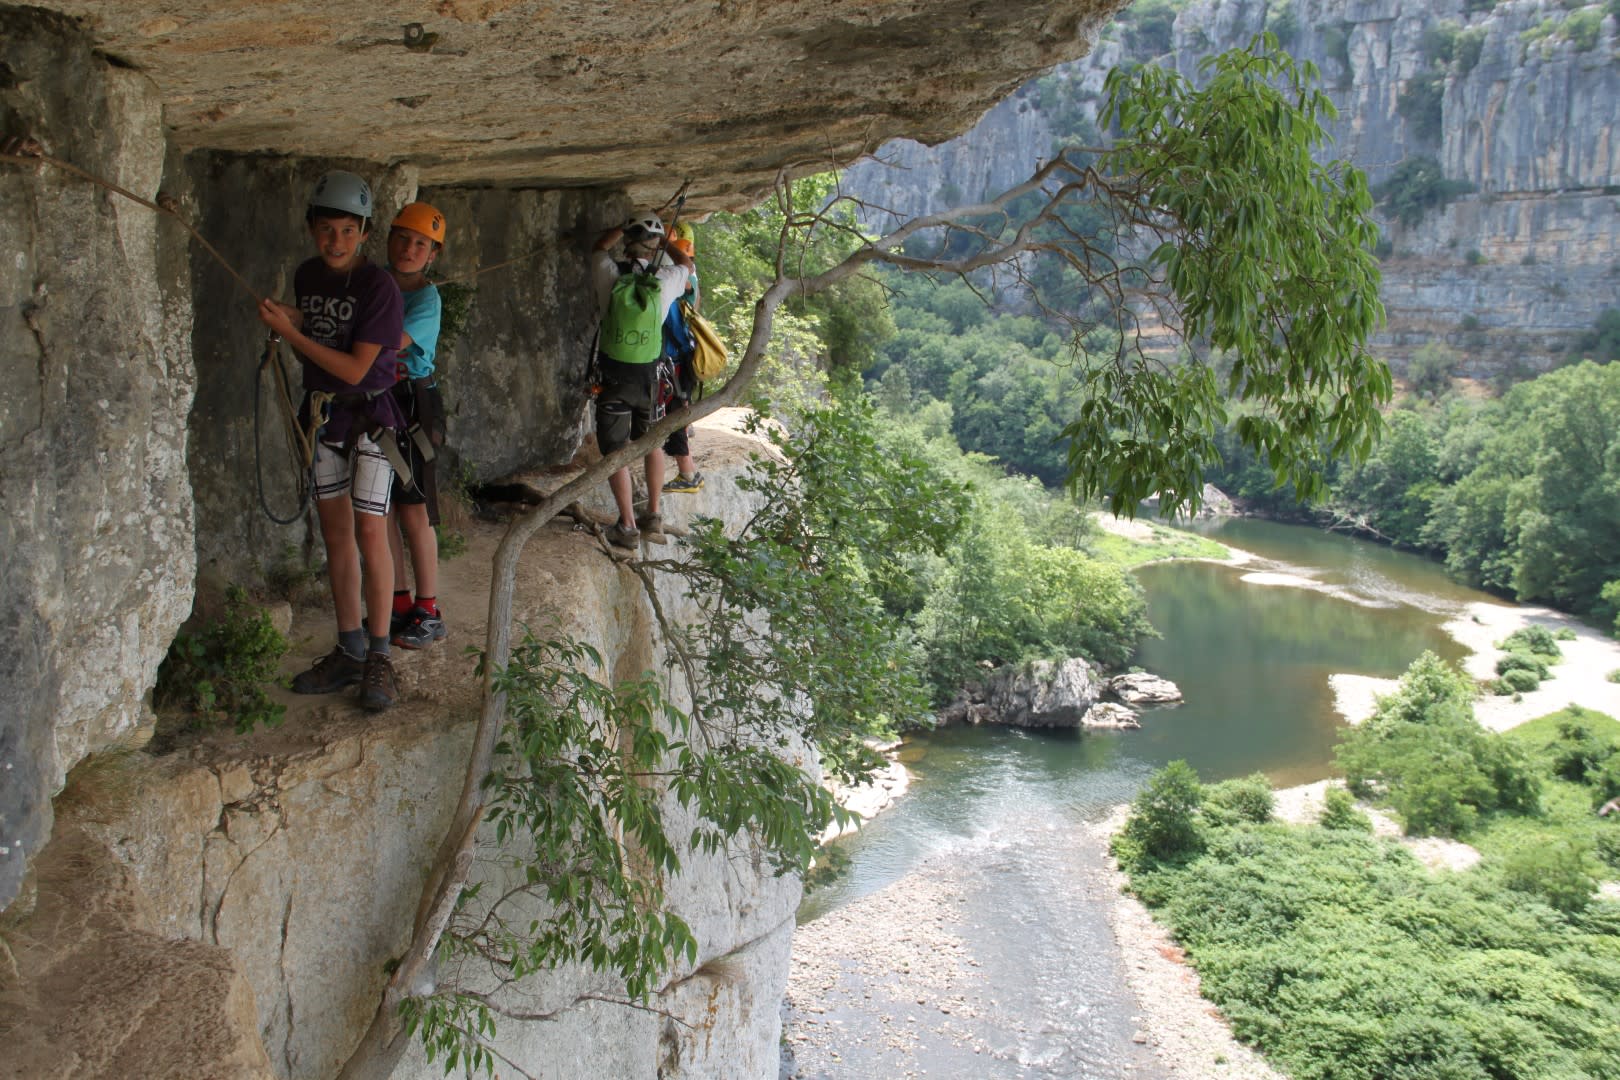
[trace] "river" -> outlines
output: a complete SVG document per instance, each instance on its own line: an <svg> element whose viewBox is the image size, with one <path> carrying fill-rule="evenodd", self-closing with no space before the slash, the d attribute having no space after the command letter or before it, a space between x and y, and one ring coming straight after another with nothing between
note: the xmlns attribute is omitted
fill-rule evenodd
<svg viewBox="0 0 1620 1080"><path fill-rule="evenodd" d="M1166 1075L1142 1047L1138 1019L1097 901L1105 877L1099 846L1073 839L1135 793L1147 777L1172 759L1186 758L1207 782L1262 771L1279 787L1327 777L1339 728L1327 677L1336 672L1395 678L1425 649L1455 660L1464 652L1440 627L1468 601L1494 599L1456 584L1429 560L1345 536L1253 519L1226 519L1202 527L1210 536L1259 557L1243 566L1201 562L1154 563L1138 571L1159 638L1143 642L1136 663L1181 685L1187 703L1145 713L1141 731L1033 732L999 728L956 728L909 737L900 755L914 773L910 790L897 804L839 843L849 859L846 872L804 899L795 949L795 987L809 971L820 985L818 1015L789 1012L789 1038L799 1049L799 1076L1157 1077ZM896 927L912 948L888 951L863 926ZM839 955L850 936L865 937L868 956ZM1244 581L1253 575L1294 585Z"/></svg>
<svg viewBox="0 0 1620 1080"><path fill-rule="evenodd" d="M1148 774L1178 757L1189 761L1208 782L1263 771L1280 787L1329 776L1338 721L1327 677L1337 672L1396 678L1425 649L1455 661L1465 652L1440 626L1468 601L1498 599L1455 583L1431 560L1351 537L1257 519L1228 518L1203 526L1201 532L1260 557L1242 566L1203 562L1152 563L1137 572L1147 594L1150 620L1162 636L1142 643L1136 664L1176 682L1187 696L1185 705L1147 712L1140 732L1030 732L999 728L954 728L910 737L902 754L915 779L901 802L841 842L850 859L848 873L807 897L799 915L802 923L899 879L919 860L995 833L1009 817L1092 820L1132 797ZM1263 571L1291 573L1316 583L1318 588L1247 584L1242 578Z"/></svg>

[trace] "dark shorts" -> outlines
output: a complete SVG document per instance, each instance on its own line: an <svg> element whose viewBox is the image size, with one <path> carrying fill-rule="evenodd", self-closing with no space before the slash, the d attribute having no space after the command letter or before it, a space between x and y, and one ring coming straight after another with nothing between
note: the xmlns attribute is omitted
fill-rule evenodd
<svg viewBox="0 0 1620 1080"><path fill-rule="evenodd" d="M426 459L414 438L402 436L399 442L400 448L412 472L412 482L409 486L402 483L396 474L393 486L393 502L398 505L426 505L429 523L433 525L439 524L439 510L437 502L435 463Z"/></svg>
<svg viewBox="0 0 1620 1080"><path fill-rule="evenodd" d="M398 476L394 477L392 496L393 502L398 505L426 505L429 524L438 525L440 519L437 501L435 463L426 459L415 438L410 434L400 433L397 444L412 472L412 483L404 484ZM408 389L410 383L402 382L395 392L409 426L415 427L417 420L414 396Z"/></svg>
<svg viewBox="0 0 1620 1080"><path fill-rule="evenodd" d="M605 456L644 434L651 425L663 418L663 404L658 400L655 364L648 364L644 373L628 365L612 365L610 361L602 363L604 384L596 402L595 417L598 447Z"/></svg>

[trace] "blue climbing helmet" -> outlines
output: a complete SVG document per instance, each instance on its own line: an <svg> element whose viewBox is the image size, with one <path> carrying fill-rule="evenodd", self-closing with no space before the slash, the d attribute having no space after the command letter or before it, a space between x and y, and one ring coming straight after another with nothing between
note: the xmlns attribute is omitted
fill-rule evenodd
<svg viewBox="0 0 1620 1080"><path fill-rule="evenodd" d="M354 173L340 170L333 170L322 175L316 183L310 195L306 217L312 217L321 211L334 211L359 217L368 226L373 214L373 193L366 181Z"/></svg>

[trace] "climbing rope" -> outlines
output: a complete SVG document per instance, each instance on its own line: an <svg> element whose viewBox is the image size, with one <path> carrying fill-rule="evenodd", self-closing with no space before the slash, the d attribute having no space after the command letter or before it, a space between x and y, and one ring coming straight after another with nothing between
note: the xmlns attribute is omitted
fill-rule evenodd
<svg viewBox="0 0 1620 1080"><path fill-rule="evenodd" d="M255 376L253 426L256 485L260 507L271 521L279 525L292 524L303 517L310 503L313 483L313 462L317 435L325 410L333 395L319 391L311 393L309 427L307 431L298 426L296 406L292 402L290 379L280 357L279 338L271 334L267 339ZM270 508L265 490L262 439L262 394L266 368L270 371L277 393L286 445L295 467L298 506L292 515L282 519Z"/></svg>
<svg viewBox="0 0 1620 1080"><path fill-rule="evenodd" d="M213 245L179 212L178 203L172 196L160 193L154 201L150 201L114 183L61 159L45 154L36 139L7 140L5 152L0 152L0 160L32 165L44 162L156 212L173 218L251 295L258 299L262 297Z"/></svg>

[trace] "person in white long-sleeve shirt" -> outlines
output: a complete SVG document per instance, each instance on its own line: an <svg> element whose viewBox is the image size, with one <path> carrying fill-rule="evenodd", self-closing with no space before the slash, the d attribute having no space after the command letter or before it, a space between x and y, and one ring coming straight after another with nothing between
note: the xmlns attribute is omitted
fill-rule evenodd
<svg viewBox="0 0 1620 1080"><path fill-rule="evenodd" d="M608 356L599 337L597 359L602 385L594 408L598 446L605 456L641 436L664 415L657 356L646 362L627 362ZM664 224L655 212L646 212L633 217L626 225L605 231L597 240L592 263L592 277L600 318L607 317L615 285L623 274L649 267L667 238ZM633 484L628 467L621 467L608 479L620 518L607 533L611 544L635 550L642 527L652 532L662 531L659 504L665 466L663 449L655 448L644 457L648 492L648 511L638 522L633 505ZM686 291L692 271L692 258L676 248L668 248L658 262L659 306L656 325L660 328L671 306ZM615 260L611 250L623 240L626 261Z"/></svg>

